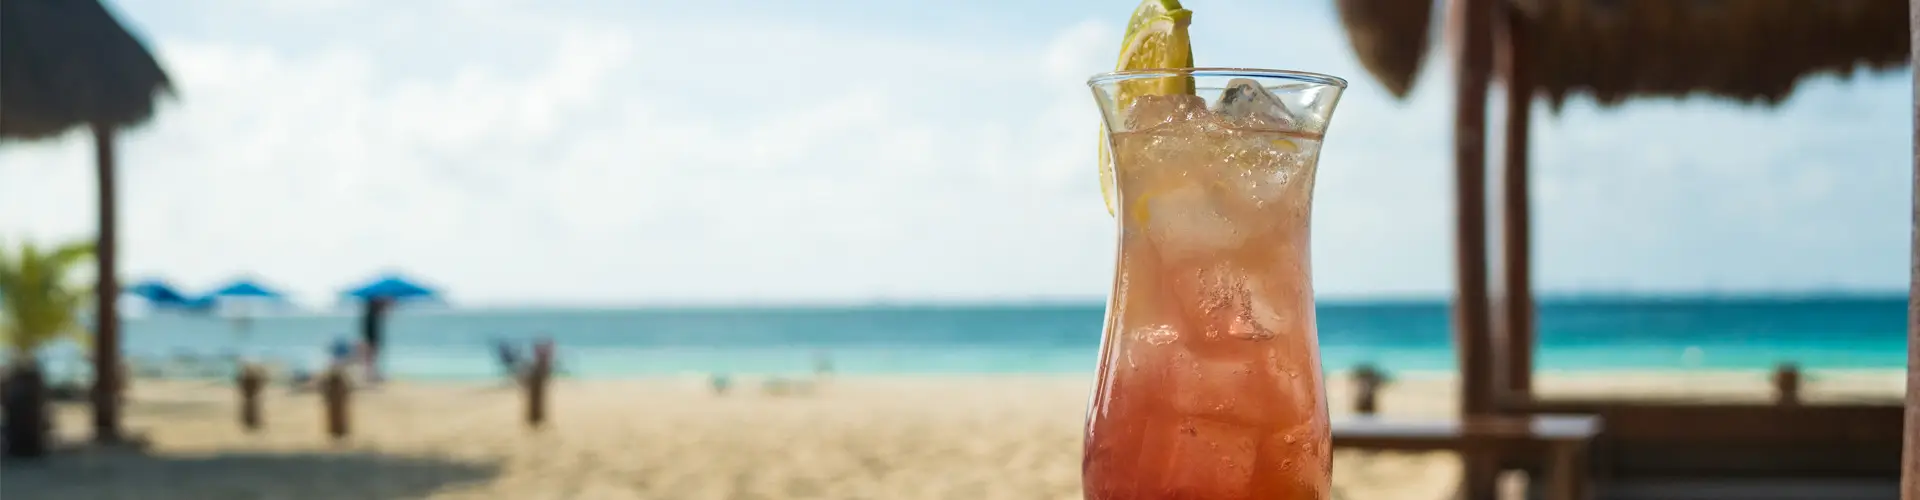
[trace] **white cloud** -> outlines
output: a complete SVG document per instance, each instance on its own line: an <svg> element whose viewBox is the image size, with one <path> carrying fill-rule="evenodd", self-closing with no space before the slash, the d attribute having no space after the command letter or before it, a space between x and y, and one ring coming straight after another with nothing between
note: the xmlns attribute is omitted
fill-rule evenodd
<svg viewBox="0 0 1920 500"><path fill-rule="evenodd" d="M256 273L313 301L329 300L333 289L386 267L405 269L442 282L469 301L851 300L900 295L979 297L1008 293L1095 296L1103 289L1103 239L1083 237L1104 230L1090 173L1091 118L1079 116L1086 90L1075 81L1052 87L1033 85L1071 67L1098 25L1077 25L1038 53L956 53L952 47L822 33L798 27L673 26L664 32L621 30L587 19L560 29L492 41L545 48L536 65L506 67L480 53L443 75L395 70L380 47L343 44L292 55L272 47L159 37L158 48L181 86L182 101L123 142L127 272L163 275L202 287L238 273ZM5 176L26 174L53 189L4 189L10 207L63 207L62 211L6 223L7 232L72 236L91 232L84 140L9 149L4 158ZM699 56L665 42L681 35L712 43ZM966 101L974 93L1005 96L1006 105L984 110ZM907 64L929 54L951 53L951 65ZM869 62L864 65L824 65L828 58ZM1062 196L1077 209L1060 210Z"/></svg>
<svg viewBox="0 0 1920 500"><path fill-rule="evenodd" d="M1047 23L1046 30L973 36L854 19L838 24L613 5L486 1L395 4L193 0L138 12L182 92L151 125L125 135L122 145L126 271L206 286L239 273L254 273L316 302L376 271L399 268L439 282L467 302L824 300L1101 296L1110 274L1111 230L1093 176L1095 114L1083 78L1111 66L1118 24L1047 12L1008 22ZM1904 176L1905 119L1830 85L1780 113L1740 112L1703 104L1608 113L1572 108L1559 120L1542 117L1537 148L1541 274L1544 287L1885 286L1904 274L1904 188L1885 185ZM1412 102L1393 102L1359 70L1326 10L1274 12L1267 3L1194 2L1202 63L1318 69L1353 79L1327 143L1317 197L1315 266L1323 293L1442 292L1451 281L1445 59L1436 55ZM75 236L92 232L91 147L78 135L57 142L0 148L0 235ZM1796 123L1835 112L1859 122ZM1862 93L1905 95L1865 84Z"/></svg>

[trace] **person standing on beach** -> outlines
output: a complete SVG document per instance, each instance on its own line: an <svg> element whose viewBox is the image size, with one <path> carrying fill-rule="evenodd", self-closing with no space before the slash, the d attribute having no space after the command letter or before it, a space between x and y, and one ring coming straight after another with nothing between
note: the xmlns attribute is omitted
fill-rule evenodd
<svg viewBox="0 0 1920 500"><path fill-rule="evenodd" d="M391 299L384 297L374 297L367 300L362 326L362 340L365 350L365 359L366 367L370 380L379 381L379 357L382 352L384 336L384 324L387 313L391 305Z"/></svg>

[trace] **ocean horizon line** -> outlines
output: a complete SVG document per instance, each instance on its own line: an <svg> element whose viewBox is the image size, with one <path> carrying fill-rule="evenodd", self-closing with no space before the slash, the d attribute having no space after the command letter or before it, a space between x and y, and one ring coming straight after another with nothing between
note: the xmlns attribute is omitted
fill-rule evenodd
<svg viewBox="0 0 1920 500"><path fill-rule="evenodd" d="M598 301L490 301L466 302L451 300L436 304L401 308L408 312L430 314L436 312L486 313L632 311L782 311L1045 309L1105 307L1106 297L1033 297L1016 298L860 300L667 301L602 302ZM1538 306L1760 303L1815 303L1835 301L1854 301L1905 300L1908 290L1830 289L1826 290L1646 292L1636 291L1548 291L1536 293L1535 301ZM1317 297L1318 305L1325 307L1377 306L1430 306L1451 304L1451 296L1444 294L1333 294ZM348 302L319 307L291 304L284 309L251 311L257 316L328 316L352 313L359 309Z"/></svg>

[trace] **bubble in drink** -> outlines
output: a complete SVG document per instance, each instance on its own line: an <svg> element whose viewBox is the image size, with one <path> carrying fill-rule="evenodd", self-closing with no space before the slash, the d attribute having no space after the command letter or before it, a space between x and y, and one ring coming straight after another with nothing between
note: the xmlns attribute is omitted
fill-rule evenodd
<svg viewBox="0 0 1920 500"><path fill-rule="evenodd" d="M1268 302L1287 292L1282 290L1268 290L1266 287L1280 285L1253 274L1224 264L1197 269L1190 275L1176 277L1171 288L1182 305L1188 308L1188 314L1206 319L1205 323L1196 326L1211 339L1268 340L1287 327L1284 311Z"/></svg>
<svg viewBox="0 0 1920 500"><path fill-rule="evenodd" d="M1203 354L1184 346L1178 346L1162 371L1167 380L1166 405L1182 416L1205 418L1212 421L1255 428L1275 418L1282 409L1277 406L1283 402L1273 397L1262 395L1287 390L1273 374L1259 363L1239 356L1223 356Z"/></svg>
<svg viewBox="0 0 1920 500"><path fill-rule="evenodd" d="M1129 130L1143 130L1167 124L1188 121L1206 114L1207 106L1205 100L1193 95L1146 95L1134 99L1127 108Z"/></svg>
<svg viewBox="0 0 1920 500"><path fill-rule="evenodd" d="M1178 340L1179 335L1179 331L1170 325L1155 325L1144 327L1136 331L1136 337L1154 345L1166 345Z"/></svg>
<svg viewBox="0 0 1920 500"><path fill-rule="evenodd" d="M1177 417L1155 422L1147 431L1142 448L1149 451L1139 456L1143 466L1159 469L1162 473L1145 479L1158 483L1150 490L1160 493L1156 496L1135 498L1220 499L1252 498L1261 435L1236 425L1220 423L1201 418Z"/></svg>

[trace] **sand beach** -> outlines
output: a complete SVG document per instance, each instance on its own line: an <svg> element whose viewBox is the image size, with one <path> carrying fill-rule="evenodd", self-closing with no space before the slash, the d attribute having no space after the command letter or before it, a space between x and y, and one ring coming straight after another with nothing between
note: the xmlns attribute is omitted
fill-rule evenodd
<svg viewBox="0 0 1920 500"><path fill-rule="evenodd" d="M929 499L1078 499L1080 428L1090 380L1070 376L892 377L830 379L801 394L768 395L757 380L738 380L728 395L714 396L705 380L697 377L556 382L550 426L532 431L521 425L522 393L499 383L398 383L355 394L353 435L338 444L323 436L319 397L277 386L266 391L266 428L254 435L240 430L233 387L211 382L142 380L134 389L126 425L153 439L149 452L99 452L62 455L38 464L10 464L0 470L0 497L8 500L431 499ZM1340 498L1390 500L1447 499L1459 467L1450 455L1341 451L1336 454L1335 483ZM1712 372L1680 374L1542 374L1541 391L1552 394L1632 393L1722 399L1761 399L1767 394L1764 373ZM1452 383L1442 374L1405 374L1383 393L1382 412L1411 418L1445 416L1452 410ZM1807 387L1809 400L1896 398L1903 383L1900 373L1865 371L1816 375ZM61 433L83 437L88 419L83 405L60 409ZM1351 406L1349 385L1335 377L1329 395L1337 418Z"/></svg>

